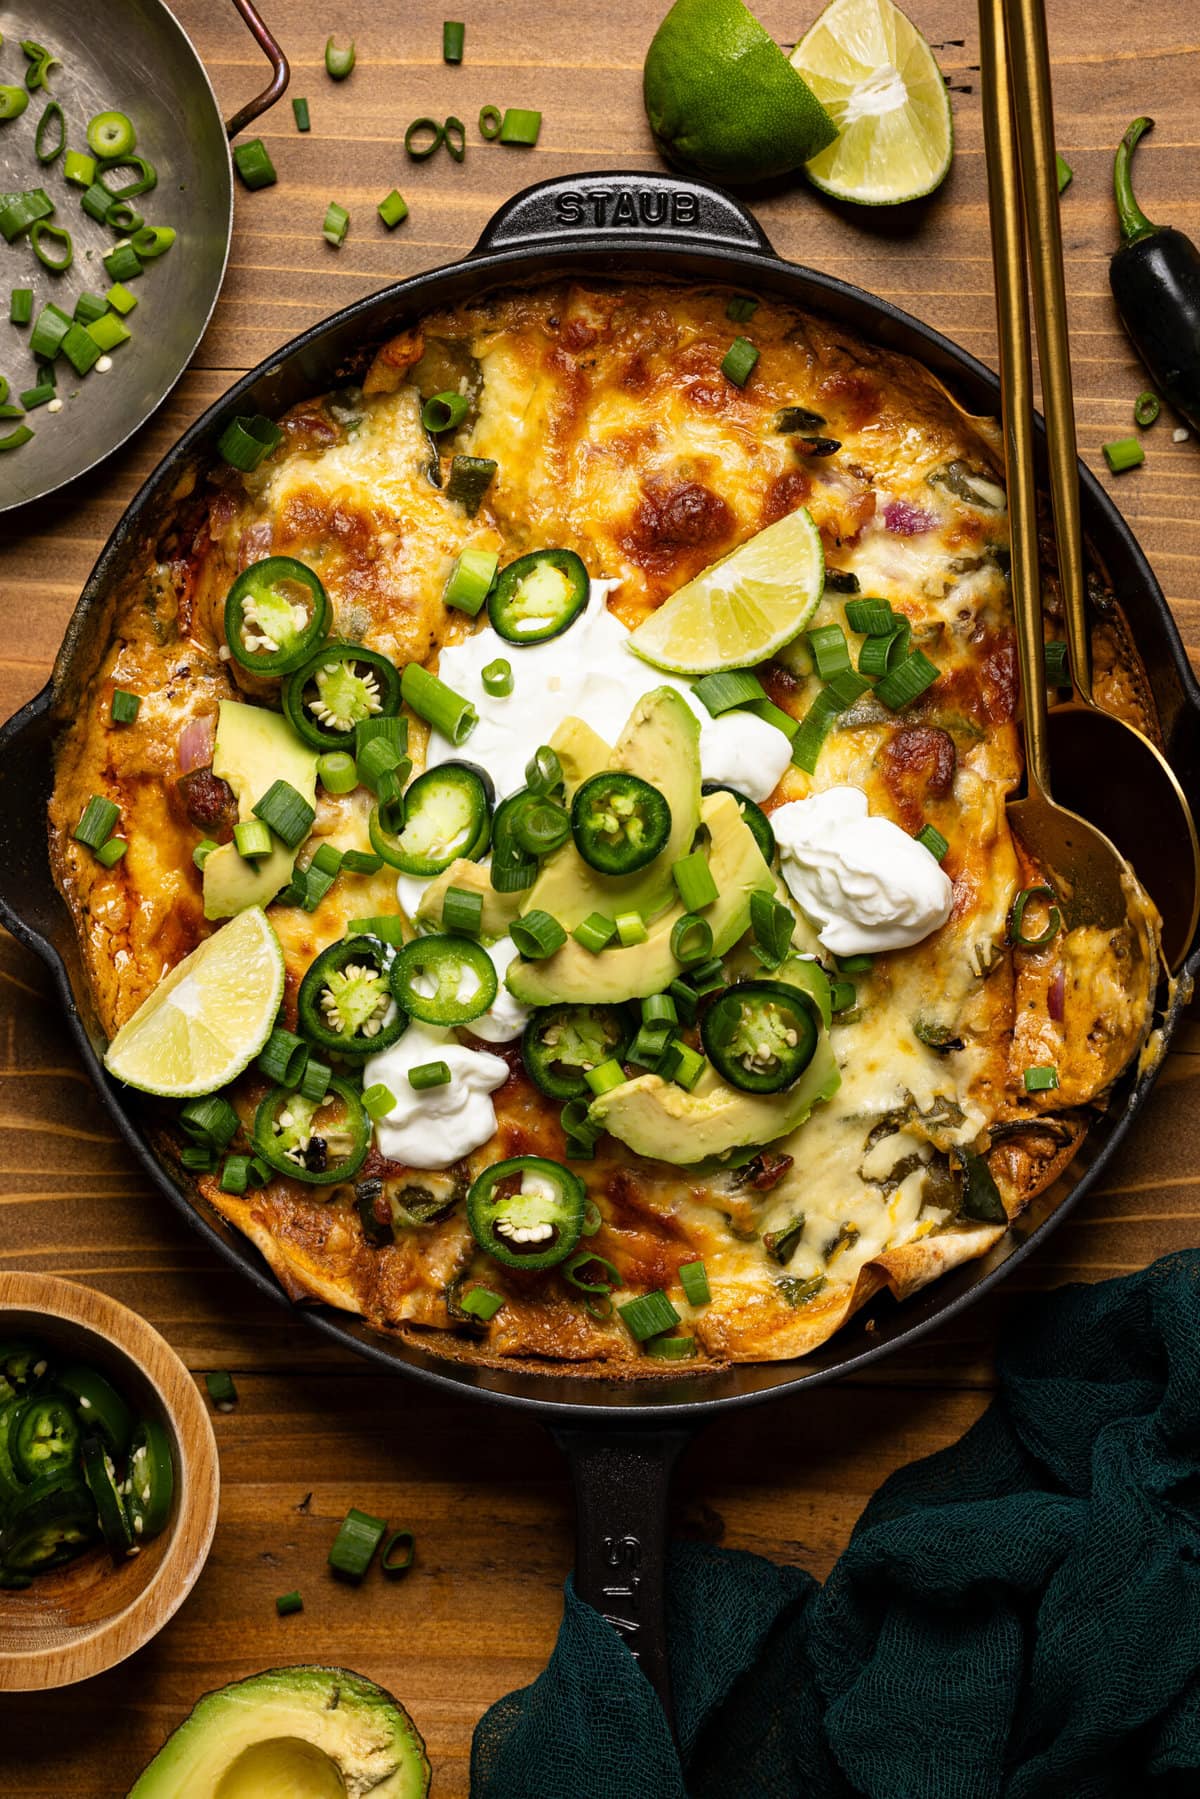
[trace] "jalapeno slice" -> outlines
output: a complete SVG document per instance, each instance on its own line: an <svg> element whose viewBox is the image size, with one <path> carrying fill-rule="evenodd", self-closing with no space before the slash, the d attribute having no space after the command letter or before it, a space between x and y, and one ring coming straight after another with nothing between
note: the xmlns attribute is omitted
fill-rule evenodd
<svg viewBox="0 0 1200 1799"><path fill-rule="evenodd" d="M571 826L576 848L584 860L600 873L616 876L628 875L646 866L666 845L672 828L669 803L659 791L637 776L618 770L604 770L583 782L576 791L571 806Z"/></svg>
<svg viewBox="0 0 1200 1799"><path fill-rule="evenodd" d="M82 1465L85 1482L93 1500L104 1540L114 1560L120 1560L127 1556L133 1547L133 1531L119 1491L113 1461L104 1443L98 1437L85 1437L82 1447Z"/></svg>
<svg viewBox="0 0 1200 1799"><path fill-rule="evenodd" d="M24 1483L17 1472L11 1456L10 1443L14 1418L24 1401L11 1399L7 1404L0 1406L0 1517L12 1498L22 1490Z"/></svg>
<svg viewBox="0 0 1200 1799"><path fill-rule="evenodd" d="M72 1398L80 1424L85 1432L99 1437L112 1455L123 1457L128 1448L134 1425L133 1414L123 1398L101 1373L90 1367L75 1365L63 1370L55 1376L55 1385Z"/></svg>
<svg viewBox="0 0 1200 1799"><path fill-rule="evenodd" d="M9 1451L17 1477L23 1481L32 1482L70 1472L77 1460L82 1432L72 1399L65 1393L45 1391L23 1401L10 1422Z"/></svg>
<svg viewBox="0 0 1200 1799"><path fill-rule="evenodd" d="M134 1543L138 1544L159 1535L167 1524L174 1492L175 1476L169 1436L165 1427L157 1418L146 1417L138 1422L132 1439L124 1503Z"/></svg>
<svg viewBox="0 0 1200 1799"><path fill-rule="evenodd" d="M401 948L391 968L391 990L401 1009L424 1023L442 1026L464 1025L486 1012L495 999L499 986L495 966L484 947L465 937L444 935L421 937Z"/></svg>
<svg viewBox="0 0 1200 1799"><path fill-rule="evenodd" d="M586 1206L586 1188L577 1175L560 1164L540 1157L516 1157L494 1164L476 1179L468 1193L467 1218L478 1244L496 1260L510 1267L537 1270L552 1267L570 1254L580 1239Z"/></svg>
<svg viewBox="0 0 1200 1799"><path fill-rule="evenodd" d="M817 1046L819 1012L808 994L783 982L749 980L730 986L713 1001L700 1022L704 1049L719 1074L732 1086L752 1094L782 1091L796 1081L809 1064Z"/></svg>
<svg viewBox="0 0 1200 1799"><path fill-rule="evenodd" d="M404 827L396 833L389 829L385 811L379 807L372 808L369 825L373 848L391 866L410 875L432 876L442 872L460 857L475 861L484 854L490 842L494 786L486 772L467 762L445 761L413 780L404 796Z"/></svg>
<svg viewBox="0 0 1200 1799"><path fill-rule="evenodd" d="M489 619L496 632L507 641L518 645L539 643L555 637L567 629L587 603L590 579L582 559L573 551L551 548L528 553L507 566L500 574L488 602Z"/></svg>
<svg viewBox="0 0 1200 1799"><path fill-rule="evenodd" d="M27 1574L59 1565L76 1557L95 1539L97 1518L91 1497L84 1485L71 1474L42 1479L25 1488L10 1508L0 1532L0 1566L10 1573Z"/></svg>
<svg viewBox="0 0 1200 1799"><path fill-rule="evenodd" d="M288 557L267 557L248 566L233 583L225 600L224 633L232 657L252 674L272 676L290 673L305 663L325 637L331 612L325 589L315 572L302 562Z"/></svg>
<svg viewBox="0 0 1200 1799"><path fill-rule="evenodd" d="M344 1080L333 1076L321 1101L307 1100L299 1091L277 1086L262 1100L255 1117L253 1135L256 1152L274 1169L306 1184L331 1185L352 1179L366 1156L372 1127L356 1090Z"/></svg>
<svg viewBox="0 0 1200 1799"><path fill-rule="evenodd" d="M401 704L400 674L388 657L352 642L332 642L321 647L285 679L282 692L283 709L296 732L307 743L322 751L355 749L354 725L371 718L398 716Z"/></svg>
<svg viewBox="0 0 1200 1799"><path fill-rule="evenodd" d="M608 1059L623 1060L631 1038L625 1017L617 1007L601 1005L559 1004L538 1010L526 1025L522 1038L522 1056L527 1072L541 1092L561 1101L592 1097L585 1074Z"/></svg>
<svg viewBox="0 0 1200 1799"><path fill-rule="evenodd" d="M35 1342L23 1341L0 1342L0 1406L13 1398L27 1395L45 1380L50 1370L49 1356L43 1346Z"/></svg>
<svg viewBox="0 0 1200 1799"><path fill-rule="evenodd" d="M375 937L356 935L328 947L312 963L303 978L297 999L299 1027L308 1040L322 1049L351 1060L362 1060L394 1044L407 1028L408 1017L394 1002L388 977L395 950Z"/></svg>
<svg viewBox="0 0 1200 1799"><path fill-rule="evenodd" d="M702 783L702 794L706 796L718 792L728 792L735 798L743 820L751 832L766 862L770 865L773 861L776 851L775 835L767 815L754 801L736 788L717 782Z"/></svg>

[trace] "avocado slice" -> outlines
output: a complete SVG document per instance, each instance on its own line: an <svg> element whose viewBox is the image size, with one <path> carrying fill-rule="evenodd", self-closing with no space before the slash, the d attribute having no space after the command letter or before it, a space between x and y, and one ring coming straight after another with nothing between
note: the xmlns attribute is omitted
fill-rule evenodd
<svg viewBox="0 0 1200 1799"><path fill-rule="evenodd" d="M612 747L583 720L570 716L561 721L549 740L549 745L558 755L562 767L567 799L571 798L576 788L585 780L609 766L612 755Z"/></svg>
<svg viewBox="0 0 1200 1799"><path fill-rule="evenodd" d="M616 1003L661 992L681 970L670 948L671 929L685 911L678 901L648 928L647 940L642 944L606 949L595 956L571 939L549 958L537 961L515 960L506 976L510 991L526 1005L544 1005L560 1001L587 1003ZM725 954L749 928L752 892L774 893L774 878L740 812L734 795L721 790L703 798L699 820L709 831L709 863L719 896L703 913L713 932L713 954Z"/></svg>
<svg viewBox="0 0 1200 1799"><path fill-rule="evenodd" d="M315 807L317 752L305 746L281 714L259 706L224 700L220 704L213 759L213 773L228 782L237 799L240 821L252 817L252 808L276 779L286 780ZM297 852L275 839L270 855L253 862L241 857L233 843L221 845L208 856L203 873L204 908L206 919L228 918L253 905L266 906L291 879Z"/></svg>
<svg viewBox="0 0 1200 1799"><path fill-rule="evenodd" d="M642 1157L688 1166L748 1146L759 1146L787 1134L803 1124L817 1103L830 1099L840 1085L840 1074L827 1036L822 1032L810 1066L792 1087L779 1094L755 1095L736 1090L708 1067L691 1093L655 1074L645 1074L595 1099L589 1110L589 1122L603 1127Z"/></svg>
<svg viewBox="0 0 1200 1799"><path fill-rule="evenodd" d="M663 794L671 809L671 832L663 849L646 868L625 877L602 876L585 862L570 840L547 860L521 911L543 909L569 931L596 910L611 918L622 912L637 911L649 920L674 898L671 874L674 863L691 850L700 814L699 722L687 703L676 690L666 687L650 690L638 700L606 766L636 775ZM576 738L585 762L592 747L580 733Z"/></svg>
<svg viewBox="0 0 1200 1799"><path fill-rule="evenodd" d="M347 1794L370 1794L372 1799L422 1799L429 1791L430 1772L423 1741L403 1708L384 1690L354 1673L334 1668L297 1666L267 1671L205 1695L168 1740L131 1789L129 1799L264 1799L268 1795L302 1793L314 1799L346 1799Z"/></svg>
<svg viewBox="0 0 1200 1799"><path fill-rule="evenodd" d="M422 930L441 931L443 906L447 889L452 886L480 895L482 899L481 932L485 939L496 939L507 935L524 896L521 892L499 893L492 888L489 867L460 857L428 884L421 896L414 921Z"/></svg>

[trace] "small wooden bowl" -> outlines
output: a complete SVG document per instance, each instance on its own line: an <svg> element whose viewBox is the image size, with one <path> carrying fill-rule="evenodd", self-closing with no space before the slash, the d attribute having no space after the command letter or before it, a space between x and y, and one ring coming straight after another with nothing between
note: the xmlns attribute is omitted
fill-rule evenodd
<svg viewBox="0 0 1200 1799"><path fill-rule="evenodd" d="M0 1592L0 1691L28 1691L61 1687L108 1670L147 1643L171 1617L194 1585L208 1555L218 1515L219 1479L217 1447L207 1409L192 1376L161 1336L136 1314L105 1295L68 1281L33 1273L0 1273L0 1339L33 1336L66 1359L88 1362L107 1375L136 1411L160 1418L170 1435L175 1466L175 1493L167 1529L127 1560L116 1566L102 1545L60 1568L35 1577L28 1589Z"/></svg>

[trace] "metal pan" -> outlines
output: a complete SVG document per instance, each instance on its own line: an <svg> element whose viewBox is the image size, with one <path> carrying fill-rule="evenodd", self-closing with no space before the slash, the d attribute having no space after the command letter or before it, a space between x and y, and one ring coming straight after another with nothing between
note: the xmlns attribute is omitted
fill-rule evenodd
<svg viewBox="0 0 1200 1799"><path fill-rule="evenodd" d="M222 1257L274 1299L284 1298L253 1247L205 1209L158 1156L143 1128L136 1097L113 1088L101 1069L102 1038L88 1015L72 924L49 876L45 822L56 717L66 716L109 636L112 600L128 572L139 567L172 522L173 494L212 459L221 428L238 412L276 413L361 368L370 348L422 314L518 281L563 275L693 278L729 282L832 317L856 333L919 359L972 411L993 414L1000 408L997 379L973 358L918 321L855 287L778 259L750 214L717 190L669 177L620 173L557 181L528 189L500 210L466 260L389 288L308 332L239 383L184 436L131 503L85 587L48 687L0 731L0 917L51 969L83 1058L117 1127L168 1200ZM632 1385L453 1364L320 1308L304 1309L311 1326L381 1366L437 1388L531 1411L550 1428L572 1461L579 1510L578 1590L613 1621L665 1698L667 1669L662 1603L663 1540L670 1466L691 1431L718 1413L865 1368L963 1309L1021 1261L1098 1177L1137 1117L1155 1077L1153 1071L1125 1080L1069 1170L987 1257L959 1269L900 1307L883 1296L820 1351L798 1363L741 1366L713 1374ZM1200 694L1159 586L1125 523L1093 477L1081 467L1084 528L1093 554L1127 611L1147 668L1170 756L1185 785L1200 790Z"/></svg>
<svg viewBox="0 0 1200 1799"><path fill-rule="evenodd" d="M54 98L64 107L70 148L83 148L85 123L98 112L114 107L127 111L138 128L139 148L157 168L159 185L138 204L151 222L174 225L178 241L141 284L134 343L126 347L107 376L91 375L73 398L67 375L60 374L60 392L68 403L56 418L39 411L30 420L35 438L0 459L0 514L49 494L88 471L125 441L154 412L178 381L204 334L223 282L233 226L233 170L228 141L284 94L289 78L288 62L250 0L232 0L273 69L269 85L225 123L204 66L186 33L161 0L117 0L105 10L103 30L89 26L76 0L19 0L4 11L4 34L15 53L18 40L32 38L57 51L64 66L50 75L51 95L34 94L24 115L0 137L0 190L46 186L74 240L74 264L65 276L49 272L27 251L20 284L34 287L36 313L47 300L70 308L80 291L109 286L100 259L116 242L113 232L81 211L78 190L64 184L60 161L44 170L33 159L33 135L45 100ZM0 364L17 392L35 381L25 331L3 323L6 340Z"/></svg>

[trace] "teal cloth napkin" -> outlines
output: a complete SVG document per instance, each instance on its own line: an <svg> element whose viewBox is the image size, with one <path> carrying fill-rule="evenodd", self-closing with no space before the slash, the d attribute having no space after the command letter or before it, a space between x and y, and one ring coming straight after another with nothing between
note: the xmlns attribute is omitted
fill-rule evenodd
<svg viewBox="0 0 1200 1799"><path fill-rule="evenodd" d="M1182 1252L1120 1281L1065 1288L1025 1305L1009 1322L998 1353L998 1392L989 1410L955 1446L897 1472L871 1500L827 1583L751 1555L680 1542L671 1552L669 1619L678 1740L673 1740L656 1697L616 1633L567 1586L563 1622L551 1662L535 1684L496 1703L477 1727L472 1756L472 1799L1177 1799L1200 1796L1200 1252Z"/></svg>

